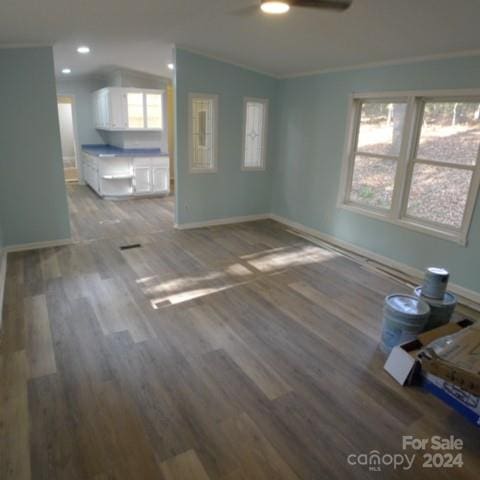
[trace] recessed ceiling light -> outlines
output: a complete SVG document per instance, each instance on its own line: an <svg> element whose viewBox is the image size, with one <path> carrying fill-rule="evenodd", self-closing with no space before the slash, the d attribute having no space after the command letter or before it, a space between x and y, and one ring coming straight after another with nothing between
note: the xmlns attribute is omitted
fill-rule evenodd
<svg viewBox="0 0 480 480"><path fill-rule="evenodd" d="M77 52L81 54L88 54L90 52L90 48L87 46L80 46L77 48Z"/></svg>
<svg viewBox="0 0 480 480"><path fill-rule="evenodd" d="M168 62L167 67L169 70L173 70L175 69L175 65L173 63L169 63Z"/></svg>
<svg viewBox="0 0 480 480"><path fill-rule="evenodd" d="M264 0L261 4L261 10L266 13L271 14L282 14L287 13L290 9L290 4L285 1L278 1Z"/></svg>
<svg viewBox="0 0 480 480"><path fill-rule="evenodd" d="M70 74L71 74L71 69L69 68L64 68L63 70L62 68L62 73L67 75Z"/></svg>

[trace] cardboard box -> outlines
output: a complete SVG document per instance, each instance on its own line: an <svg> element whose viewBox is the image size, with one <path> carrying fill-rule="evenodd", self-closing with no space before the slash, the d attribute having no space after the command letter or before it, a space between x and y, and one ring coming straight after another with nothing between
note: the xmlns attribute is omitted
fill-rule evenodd
<svg viewBox="0 0 480 480"><path fill-rule="evenodd" d="M477 426L480 427L480 397L471 394L448 382L443 379L426 372L422 373L420 383L423 388L433 394Z"/></svg>
<svg viewBox="0 0 480 480"><path fill-rule="evenodd" d="M394 347L391 352L384 367L386 371L402 385L418 384L439 398L476 425L480 427L480 397L472 394L445 380L422 369L422 365L417 356L423 348L436 339L459 332L463 329L474 325L474 321L464 320L456 323L450 323L419 335L416 340Z"/></svg>
<svg viewBox="0 0 480 480"><path fill-rule="evenodd" d="M456 323L450 323L429 331L422 333L414 340L394 347L391 352L384 367L386 371L402 385L411 385L416 379L421 370L421 364L417 357L420 351L431 342L439 338L456 333L474 324L474 322L469 320L464 320Z"/></svg>
<svg viewBox="0 0 480 480"><path fill-rule="evenodd" d="M418 357L421 363L423 373L427 372L448 382L475 396L480 396L480 324L475 324L467 328L463 329L448 339L448 343L440 338L440 345L430 344L424 350L419 353Z"/></svg>

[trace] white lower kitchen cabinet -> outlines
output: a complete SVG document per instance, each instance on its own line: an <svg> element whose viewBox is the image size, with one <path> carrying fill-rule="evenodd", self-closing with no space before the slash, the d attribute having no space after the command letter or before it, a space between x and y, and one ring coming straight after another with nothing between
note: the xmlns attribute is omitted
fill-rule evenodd
<svg viewBox="0 0 480 480"><path fill-rule="evenodd" d="M151 167L147 166L140 166L138 165L133 167L134 177L134 182L133 186L135 194L139 195L144 194L149 194L152 190L151 171Z"/></svg>
<svg viewBox="0 0 480 480"><path fill-rule="evenodd" d="M169 157L159 157L141 158L97 156L88 154L84 152L82 164L84 180L99 196L110 198L120 198L149 195L164 195L170 193Z"/></svg>
<svg viewBox="0 0 480 480"><path fill-rule="evenodd" d="M133 158L134 184L134 192L136 195L155 194L169 194L170 188L169 157L154 157L152 158Z"/></svg>
<svg viewBox="0 0 480 480"><path fill-rule="evenodd" d="M170 180L169 167L160 166L152 167L152 186L153 192L158 193L169 192L170 188Z"/></svg>

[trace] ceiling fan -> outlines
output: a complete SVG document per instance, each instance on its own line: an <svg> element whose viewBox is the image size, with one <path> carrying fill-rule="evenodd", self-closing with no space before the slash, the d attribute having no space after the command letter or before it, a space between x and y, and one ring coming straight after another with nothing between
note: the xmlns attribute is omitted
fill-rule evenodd
<svg viewBox="0 0 480 480"><path fill-rule="evenodd" d="M349 8L353 2L353 0L260 0L253 5L237 10L237 14L250 14L260 10L268 14L283 14L288 12L291 7L313 8L317 9L342 11Z"/></svg>

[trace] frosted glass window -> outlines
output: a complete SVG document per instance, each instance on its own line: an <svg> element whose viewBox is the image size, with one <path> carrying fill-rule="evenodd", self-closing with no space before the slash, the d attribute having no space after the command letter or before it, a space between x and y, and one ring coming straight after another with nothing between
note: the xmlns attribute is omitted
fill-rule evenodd
<svg viewBox="0 0 480 480"><path fill-rule="evenodd" d="M190 95L190 170L194 172L204 172L215 171L216 167L216 128L217 122L216 118L217 112L217 96L204 96Z"/></svg>
<svg viewBox="0 0 480 480"><path fill-rule="evenodd" d="M265 164L266 130L268 100L260 100L246 99L245 102L244 152L243 169L265 169Z"/></svg>

